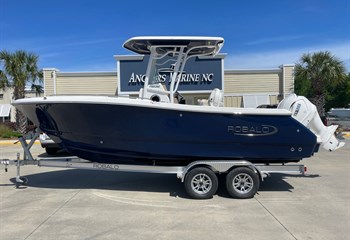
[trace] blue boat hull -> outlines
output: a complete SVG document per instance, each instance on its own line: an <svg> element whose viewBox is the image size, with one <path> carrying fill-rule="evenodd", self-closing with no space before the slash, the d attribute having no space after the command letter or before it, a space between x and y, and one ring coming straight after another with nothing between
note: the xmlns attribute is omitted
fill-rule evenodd
<svg viewBox="0 0 350 240"><path fill-rule="evenodd" d="M129 162L148 162L155 161L159 164L173 163L182 164L197 160L204 160L245 159L254 163L295 162L313 155L318 149L316 137L312 132L290 116L286 115L255 115L197 112L190 111L110 104L76 103L50 103L46 104L29 104L20 106L21 110L38 126L57 143L73 155L96 162Z"/></svg>

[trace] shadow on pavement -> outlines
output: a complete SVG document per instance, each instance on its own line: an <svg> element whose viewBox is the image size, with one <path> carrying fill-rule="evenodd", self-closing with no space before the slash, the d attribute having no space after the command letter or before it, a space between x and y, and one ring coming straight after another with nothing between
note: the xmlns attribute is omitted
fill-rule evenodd
<svg viewBox="0 0 350 240"><path fill-rule="evenodd" d="M118 172L100 171L72 169L67 169L34 174L23 176L29 180L26 186L40 188L67 189L95 189L121 191L159 192L169 193L170 196L175 196L183 198L189 198L185 191L183 183L173 174L156 174L140 173ZM319 175L308 175L304 176L300 175L271 174L271 176L266 178L261 182L259 191L290 191L295 188L287 182L287 178L312 178L319 177ZM222 197L229 197L229 196L225 188L225 174L219 176L219 183L218 195ZM10 181L15 184L17 179L11 177Z"/></svg>
<svg viewBox="0 0 350 240"><path fill-rule="evenodd" d="M65 170L60 170L22 176L28 179L26 186L40 188L67 189L97 189L104 190L127 191L158 192L169 192L169 195L187 198L187 195L181 182L177 179L175 175L163 174L132 173L122 172L115 172L90 170L69 169ZM16 182L16 178L11 178L10 181L15 184Z"/></svg>
<svg viewBox="0 0 350 240"><path fill-rule="evenodd" d="M283 174L275 173L268 176L270 177L265 178L263 182L261 182L260 187L260 191L290 191L295 188L287 182L286 179L289 178L314 178L321 177L318 175L303 175Z"/></svg>

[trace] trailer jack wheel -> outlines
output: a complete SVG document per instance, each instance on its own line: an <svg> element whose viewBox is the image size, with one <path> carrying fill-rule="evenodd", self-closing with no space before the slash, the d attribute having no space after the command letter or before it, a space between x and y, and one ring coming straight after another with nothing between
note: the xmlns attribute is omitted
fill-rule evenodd
<svg viewBox="0 0 350 240"><path fill-rule="evenodd" d="M226 178L226 187L228 192L230 196L234 198L245 199L254 197L254 196L258 190L260 184L258 175L251 169L247 167L238 167L229 172Z"/></svg>
<svg viewBox="0 0 350 240"><path fill-rule="evenodd" d="M211 170L207 168L203 167L197 167L188 172L188 173L185 178L185 188L187 192L192 198L199 199L207 199L212 198L212 197L216 192L218 188L218 179L215 173Z"/></svg>
<svg viewBox="0 0 350 240"><path fill-rule="evenodd" d="M26 185L28 182L28 178L24 177L16 177L16 188L19 188L19 186L24 185Z"/></svg>

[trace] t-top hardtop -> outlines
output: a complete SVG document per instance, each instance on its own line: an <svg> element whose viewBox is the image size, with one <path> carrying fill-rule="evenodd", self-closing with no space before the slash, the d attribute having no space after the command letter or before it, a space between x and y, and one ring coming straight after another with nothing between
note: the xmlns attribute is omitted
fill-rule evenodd
<svg viewBox="0 0 350 240"><path fill-rule="evenodd" d="M157 46L157 53L160 54L168 52L174 49L174 47L185 47L184 52L187 52L187 55L215 55L219 52L223 45L224 39L220 37L216 37L182 36L144 36L140 37L134 37L127 40L123 45L123 47L129 50L139 54L145 54L147 55L151 53L151 46Z"/></svg>

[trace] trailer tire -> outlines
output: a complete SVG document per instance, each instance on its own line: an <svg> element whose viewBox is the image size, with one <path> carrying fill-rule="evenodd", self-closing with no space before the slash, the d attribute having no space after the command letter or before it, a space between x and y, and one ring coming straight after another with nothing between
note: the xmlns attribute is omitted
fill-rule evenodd
<svg viewBox="0 0 350 240"><path fill-rule="evenodd" d="M254 197L254 196L257 192L260 184L258 174L255 173L251 168L245 167L238 167L229 172L226 177L226 187L228 192L231 197L241 199L246 199Z"/></svg>
<svg viewBox="0 0 350 240"><path fill-rule="evenodd" d="M213 197L213 196L216 192L218 188L218 179L215 173L211 170L207 168L203 167L198 167L191 170L186 174L185 181L185 187L186 191L192 198L199 199L208 199Z"/></svg>

